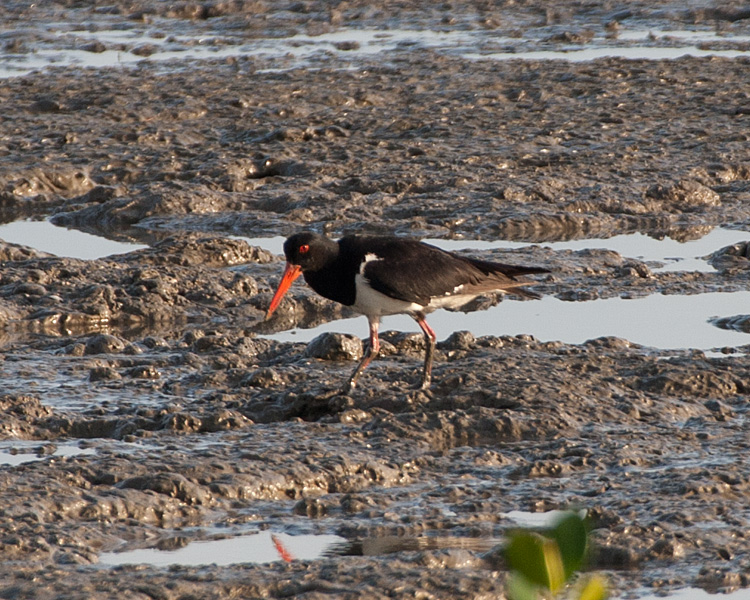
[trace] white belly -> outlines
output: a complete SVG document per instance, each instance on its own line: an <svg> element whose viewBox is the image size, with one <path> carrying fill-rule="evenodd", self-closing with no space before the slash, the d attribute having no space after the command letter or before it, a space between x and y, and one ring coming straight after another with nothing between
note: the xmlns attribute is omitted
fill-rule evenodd
<svg viewBox="0 0 750 600"><path fill-rule="evenodd" d="M393 298L375 290L365 283L364 275L358 274L355 277L356 299L352 308L358 312L370 316L378 317L387 315L400 314L414 314L418 312L428 312L431 310L423 305Z"/></svg>
<svg viewBox="0 0 750 600"><path fill-rule="evenodd" d="M392 298L375 290L366 284L366 280L363 275L359 274L355 276L356 300L352 308L358 312L370 316L377 317L396 314L408 314L413 316L417 313L427 314L441 308L458 309L476 298L476 294L463 294L459 293L431 298L429 304L425 305Z"/></svg>

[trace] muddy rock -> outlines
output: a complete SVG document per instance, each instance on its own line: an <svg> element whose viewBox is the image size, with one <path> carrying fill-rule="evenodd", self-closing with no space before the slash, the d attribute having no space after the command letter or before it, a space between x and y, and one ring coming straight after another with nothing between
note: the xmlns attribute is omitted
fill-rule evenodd
<svg viewBox="0 0 750 600"><path fill-rule="evenodd" d="M3 261L20 261L45 256L45 253L20 245L3 242L0 245L0 259Z"/></svg>
<svg viewBox="0 0 750 600"><path fill-rule="evenodd" d="M77 196L93 188L95 184L90 178L86 171L79 169L52 169L48 170L34 169L26 173L12 175L8 179L0 178L0 184L4 190L17 197L34 198L35 202L52 198ZM41 100L34 104L35 110L42 112L59 112L59 106L51 100Z"/></svg>
<svg viewBox="0 0 750 600"><path fill-rule="evenodd" d="M5 395L0 398L0 408L5 416L3 420L1 435L3 439L13 438L24 439L44 439L44 426L38 429L37 424L41 423L52 414L52 410L48 407L41 404L37 397L22 395Z"/></svg>
<svg viewBox="0 0 750 600"><path fill-rule="evenodd" d="M85 354L109 354L122 352L125 348L126 342L113 335L102 334L90 338L86 344L85 349Z"/></svg>
<svg viewBox="0 0 750 600"><path fill-rule="evenodd" d="M704 397L716 397L720 398L734 396L738 393L738 385L733 381L717 375L710 371L696 371L690 368L688 373L672 372L668 374L660 374L644 378L639 385L639 389L683 398L691 396Z"/></svg>
<svg viewBox="0 0 750 600"><path fill-rule="evenodd" d="M269 252L257 247L252 247L243 241L211 236L204 236L192 234L169 237L159 242L150 248L114 257L113 260L128 264L141 262L153 265L158 265L167 263L183 266L194 266L203 265L209 267L224 267L248 263L267 263L273 261L274 257Z"/></svg>
<svg viewBox="0 0 750 600"><path fill-rule="evenodd" d="M114 368L110 366L95 366L89 373L89 381L94 382L104 380L117 380L122 378L121 374Z"/></svg>
<svg viewBox="0 0 750 600"><path fill-rule="evenodd" d="M668 186L658 184L651 187L646 191L646 197L663 203L670 208L681 212L699 210L703 207L718 206L720 202L720 195L698 181L684 180Z"/></svg>
<svg viewBox="0 0 750 600"><path fill-rule="evenodd" d="M210 496L201 487L190 482L184 477L178 474L158 474L160 475L134 477L125 480L119 483L118 488L123 489L149 490L156 493L179 499L184 503L188 505L199 504L204 504L209 501Z"/></svg>
<svg viewBox="0 0 750 600"><path fill-rule="evenodd" d="M277 371L269 367L265 367L256 370L249 374L245 379L243 383L250 386L267 388L277 386L283 383L283 379Z"/></svg>
<svg viewBox="0 0 750 600"><path fill-rule="evenodd" d="M361 340L352 336L332 333L324 333L312 340L307 346L305 350L305 355L313 358L317 358L327 360L340 360L355 361L361 359L363 353Z"/></svg>
<svg viewBox="0 0 750 600"><path fill-rule="evenodd" d="M733 329L745 332L750 332L750 315L734 315L736 316L717 318L712 320L712 323L719 327L727 329Z"/></svg>
<svg viewBox="0 0 750 600"><path fill-rule="evenodd" d="M750 242L742 242L737 244L721 249L709 256L709 263L722 273L731 274L736 274L739 272L747 271L750 266Z"/></svg>

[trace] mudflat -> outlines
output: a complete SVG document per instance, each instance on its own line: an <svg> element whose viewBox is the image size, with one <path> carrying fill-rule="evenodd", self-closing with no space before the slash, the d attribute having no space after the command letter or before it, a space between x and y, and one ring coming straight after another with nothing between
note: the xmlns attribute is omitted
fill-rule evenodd
<svg viewBox="0 0 750 600"><path fill-rule="evenodd" d="M417 390L423 345L415 331L383 333L383 352L350 395L334 394L361 354L361 340L333 332L308 343L281 341L278 332L332 322L352 314L296 284L271 320L263 321L284 258L240 237L263 240L309 228L335 237L350 232L391 233L438 239L528 242L520 248L470 250L475 257L548 268L531 289L562 301L747 292L750 288L750 55L750 13L739 3L470 2L428 5L412 2L114 2L3 3L0 12L4 74L0 90L0 215L4 223L34 217L111 239L146 244L147 248L88 261L49 255L28 244L0 243L0 382L0 598L233 598L237 597L502 598L507 572L496 544L517 524L512 515L572 508L588 511L595 548L590 567L605 572L618 598L691 588L726 592L749 586L750 476L748 454L749 341L722 347L650 347L607 334L578 344L535 336L441 330L431 389ZM204 564L110 564L101 557L138 549L170 550L269 531L287 539L290 554L269 552L266 562L206 555ZM712 249L703 270L680 270L605 248L607 238L632 232L681 241L699 239L717 228L737 231L737 242ZM348 541L313 559L294 557L293 535L338 536ZM737 314L714 314L714 327L749 332L750 307ZM557 250L550 242L593 239L591 249ZM676 58L697 32L704 41ZM490 297L469 308L480 311L499 301ZM500 319L510 296L488 315ZM685 313L685 330L699 326Z"/></svg>

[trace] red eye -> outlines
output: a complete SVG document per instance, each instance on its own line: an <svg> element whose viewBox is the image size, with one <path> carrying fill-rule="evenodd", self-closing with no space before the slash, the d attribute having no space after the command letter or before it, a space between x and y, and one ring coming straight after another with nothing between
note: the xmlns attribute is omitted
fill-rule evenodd
<svg viewBox="0 0 750 600"><path fill-rule="evenodd" d="M305 254L309 251L310 247L308 244L304 244L299 247L299 253L301 254Z"/></svg>

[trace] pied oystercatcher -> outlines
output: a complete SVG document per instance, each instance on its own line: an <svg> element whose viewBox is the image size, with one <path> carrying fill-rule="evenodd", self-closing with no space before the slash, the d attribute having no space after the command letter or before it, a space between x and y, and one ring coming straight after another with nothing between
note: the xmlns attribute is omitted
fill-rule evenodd
<svg viewBox="0 0 750 600"><path fill-rule="evenodd" d="M312 232L302 232L289 237L284 244L286 264L281 280L268 308L266 319L274 312L294 280L301 274L313 290L324 297L350 307L368 318L370 338L367 351L347 383L346 391L353 389L361 373L379 352L378 330L381 316L407 313L416 320L425 335L426 349L421 385L423 390L429 386L436 335L424 318L427 314L439 308L459 308L482 294L505 291L534 283L518 276L550 272L543 268L511 265L463 257L416 240L389 236L346 236L336 241ZM537 296L519 288L515 292L532 298Z"/></svg>

